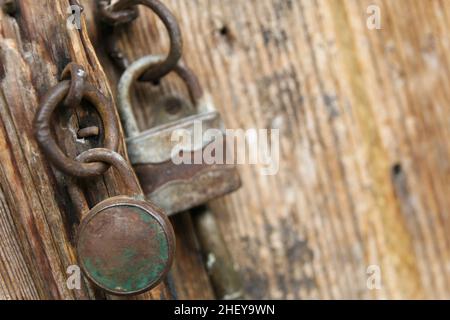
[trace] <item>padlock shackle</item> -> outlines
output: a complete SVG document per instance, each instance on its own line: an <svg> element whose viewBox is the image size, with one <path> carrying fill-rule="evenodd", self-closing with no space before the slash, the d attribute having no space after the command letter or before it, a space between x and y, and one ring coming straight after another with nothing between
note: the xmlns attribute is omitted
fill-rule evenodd
<svg viewBox="0 0 450 320"><path fill-rule="evenodd" d="M118 153L114 151L108 149L102 148L95 148L86 151L77 156L76 160L86 163L95 162L103 162L108 164L115 168L123 178L123 181L127 190L125 194L133 197L142 196L142 190L134 173L134 172L128 162Z"/></svg>
<svg viewBox="0 0 450 320"><path fill-rule="evenodd" d="M196 108L198 108L200 101L203 97L204 93L198 78L192 70L188 66L178 63L176 67L175 67L173 71L186 83L190 97Z"/></svg>
<svg viewBox="0 0 450 320"><path fill-rule="evenodd" d="M147 55L137 60L126 69L121 78L118 85L118 109L127 138L132 138L140 135L140 131L132 108L131 97L131 87L149 68L161 62L164 58L163 56L155 55ZM172 70L186 83L190 97L198 112L203 102L204 92L197 77L192 70L180 63Z"/></svg>

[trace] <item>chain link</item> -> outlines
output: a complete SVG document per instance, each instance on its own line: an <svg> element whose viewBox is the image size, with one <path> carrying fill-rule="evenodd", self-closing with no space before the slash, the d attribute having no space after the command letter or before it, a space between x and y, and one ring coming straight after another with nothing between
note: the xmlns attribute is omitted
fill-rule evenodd
<svg viewBox="0 0 450 320"><path fill-rule="evenodd" d="M107 149L116 154L119 144L119 129L114 109L110 101L98 90L87 81L87 74L83 67L78 64L71 62L66 66L61 75L61 81L49 90L39 106L34 122L36 138L41 148L54 166L63 172L74 177L90 177L102 175L111 167L111 161L102 160L96 156L90 156L88 161L83 158L72 159L64 154L54 138L50 124L54 112L61 103L64 107L75 110L84 98L93 105L99 114L103 124L103 130L93 126L79 130L77 135L81 138L103 134L103 148L90 149L94 155ZM177 72L189 85L191 98L195 99L202 95L202 90L195 75L187 68L180 64L182 52L182 39L177 20L164 4L157 0L120 0L112 2L108 0L98 0L100 18L106 25L114 30L118 26L130 23L139 16L137 5L144 5L156 13L168 30L171 45L168 56L160 62L152 65L141 75L141 80L148 81L156 81L173 71ZM110 37L110 48L109 53L122 68L126 68L129 64L121 52L117 49L115 39ZM109 33L114 37L114 32Z"/></svg>
<svg viewBox="0 0 450 320"><path fill-rule="evenodd" d="M62 73L62 80L70 76L70 80L63 80L49 90L39 106L34 123L35 135L39 145L43 151L56 168L69 175L77 177L89 177L102 175L109 169L110 165L103 162L97 162L85 163L72 159L65 155L57 143L52 133L51 120L54 112L61 103L66 107L75 110L75 107L79 105L82 99L89 101L96 109L99 114L103 124L103 145L108 149L117 152L119 144L119 128L116 117L115 112L111 103L101 92L86 81L86 73L82 67L74 63L69 63Z"/></svg>
<svg viewBox="0 0 450 320"><path fill-rule="evenodd" d="M98 0L98 6L99 14L102 21L107 24L113 26L117 26L117 25L130 23L136 19L139 15L139 12L136 6L131 6L127 8L120 10L111 10L111 0Z"/></svg>
<svg viewBox="0 0 450 320"><path fill-rule="evenodd" d="M73 62L72 62L67 65L63 71L61 76L61 80L70 80L70 87L66 97L63 103L65 107L73 108L79 105L83 97L84 92L84 88L86 84L86 73L83 67Z"/></svg>
<svg viewBox="0 0 450 320"><path fill-rule="evenodd" d="M99 0L98 3L100 18L107 26L106 34L108 38L106 43L108 54L117 66L123 70L127 68L129 64L128 60L117 46L117 42L115 36L117 27L129 23L138 17L137 5L142 5L152 10L161 20L167 29L170 40L170 47L169 52L165 60L147 70L143 75L140 80L145 81L155 82L169 73L175 68L182 56L183 46L181 32L176 18L166 6L158 0L118 0L113 3L109 0Z"/></svg>

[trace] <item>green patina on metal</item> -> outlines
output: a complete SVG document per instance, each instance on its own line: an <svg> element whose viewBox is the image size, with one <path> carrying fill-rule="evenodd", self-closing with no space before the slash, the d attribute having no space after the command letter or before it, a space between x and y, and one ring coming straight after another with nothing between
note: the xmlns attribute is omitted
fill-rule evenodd
<svg viewBox="0 0 450 320"><path fill-rule="evenodd" d="M127 247L117 253L111 259L115 262L105 261L97 257L85 257L83 262L85 268L94 280L103 286L113 291L119 291L124 293L140 291L146 288L151 284L158 280L166 265L169 258L169 245L163 229L157 220L146 212L136 207L132 207L133 211L139 214L139 218L149 227L149 233L154 235L155 252L153 252L151 257L147 256L138 256L141 254L134 248ZM104 267L108 264L108 268Z"/></svg>
<svg viewBox="0 0 450 320"><path fill-rule="evenodd" d="M156 240L160 245L159 250L159 254L162 260L166 262L168 260L169 256L169 245L164 231L160 224L156 220L155 218L147 214L144 214L141 210L140 215L141 219L149 225L149 226L156 235Z"/></svg>

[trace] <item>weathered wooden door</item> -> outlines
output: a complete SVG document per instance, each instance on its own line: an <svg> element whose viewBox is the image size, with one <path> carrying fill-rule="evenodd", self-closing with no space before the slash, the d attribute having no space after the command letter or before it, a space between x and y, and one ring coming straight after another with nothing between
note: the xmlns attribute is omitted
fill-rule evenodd
<svg viewBox="0 0 450 320"><path fill-rule="evenodd" d="M185 43L184 60L198 75L203 85L212 95L229 129L280 129L279 171L273 175L261 175L261 165L239 165L243 186L238 192L210 204L241 277L247 298L307 299L311 298L354 299L389 298L450 298L450 196L450 41L450 2L441 0L195 0L162 0L178 17ZM106 298L86 281L80 290L69 290L66 284L68 266L76 263L71 236L71 207L63 176L46 162L37 145L32 132L32 121L39 101L70 60L85 65L91 81L113 100L119 74L105 54L102 31L96 23L95 0L83 0L82 30L67 30L67 8L76 1L18 0L16 11L0 11L0 297L10 299L73 299ZM174 218L178 247L172 278L179 298L208 299L215 297L198 244L191 216L184 214ZM149 53L166 53L168 41L165 30L151 11L140 8L140 18L121 32L119 44L131 60ZM186 92L178 80L170 78L159 92L140 85L135 100L141 128L148 128L152 119L148 104L158 93L172 91ZM93 182L91 201L97 201L120 190L120 179L112 174ZM63 126L58 135L69 152L76 152L77 146L70 139L70 128ZM139 299L172 298L166 283ZM81 109L73 127L87 115ZM56 125L67 120L61 112Z"/></svg>

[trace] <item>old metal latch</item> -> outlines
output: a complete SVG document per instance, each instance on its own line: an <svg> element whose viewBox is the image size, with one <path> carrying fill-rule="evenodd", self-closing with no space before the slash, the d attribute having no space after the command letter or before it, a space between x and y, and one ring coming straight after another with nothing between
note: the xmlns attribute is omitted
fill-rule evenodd
<svg viewBox="0 0 450 320"><path fill-rule="evenodd" d="M85 275L98 286L108 292L119 295L127 295L140 293L149 290L162 281L170 268L173 259L175 243L173 229L168 219L162 211L154 205L144 200L143 194L130 166L117 151L119 143L119 134L118 125L112 105L98 90L86 81L85 73L82 67L72 63L63 71L63 77L70 75L72 80L64 80L49 90L48 94L43 98L35 118L35 132L38 143L43 151L56 167L73 178L72 185L78 185L74 178L93 177L103 175L111 166L116 168L122 176L128 196L117 196L104 200L89 210L84 210L87 206L84 196L78 187L74 187L70 193L74 204L83 211L80 215L84 217L78 229L77 244L78 261ZM58 145L53 136L50 124L54 110L63 103L66 107L77 107L83 99L88 100L97 110L102 120L102 132L105 148L90 149L80 154L75 160L65 155Z"/></svg>
<svg viewBox="0 0 450 320"><path fill-rule="evenodd" d="M86 276L97 285L108 292L119 295L137 294L151 289L161 282L169 270L172 263L175 245L174 232L171 225L166 216L160 209L148 202L143 200L142 192L128 164L118 153L105 149L92 149L79 155L76 160L83 162L101 161L110 164L121 173L127 185L127 192L130 196L117 196L104 200L91 209L84 218L79 228L77 244L77 252L80 265Z"/></svg>

